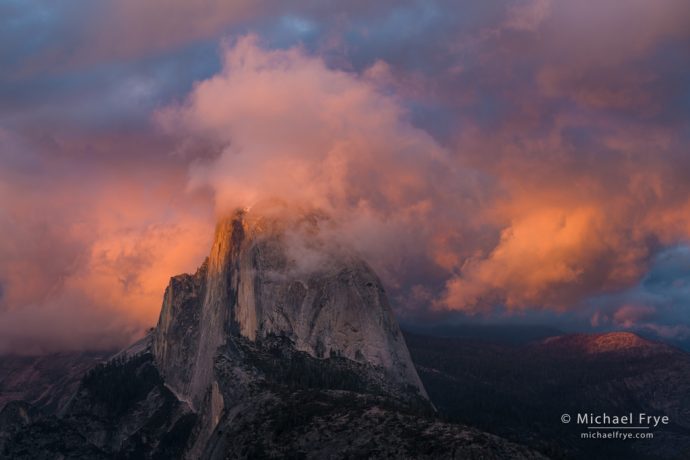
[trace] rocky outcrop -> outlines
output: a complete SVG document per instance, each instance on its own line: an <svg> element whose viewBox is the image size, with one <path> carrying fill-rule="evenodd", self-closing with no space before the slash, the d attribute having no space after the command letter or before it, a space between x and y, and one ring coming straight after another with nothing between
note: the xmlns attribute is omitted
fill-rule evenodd
<svg viewBox="0 0 690 460"><path fill-rule="evenodd" d="M202 327L200 321L206 283L207 263L204 263L197 272L192 276L185 274L173 277L165 291L163 303L157 327L153 335L152 345L158 367L164 375L169 388L174 388L179 398L189 400L192 393L192 381L195 370L195 363L198 352Z"/></svg>
<svg viewBox="0 0 690 460"><path fill-rule="evenodd" d="M403 388L412 389L424 398L426 394L412 363L402 335L389 306L381 282L366 263L349 252L320 240L315 232L319 217L314 215L287 221L252 216L240 212L218 224L210 257L193 276L181 275L172 279L166 291L159 322L154 336L153 351L158 365L169 386L182 398L189 400L198 408L214 389L213 359L230 335L240 336L252 341L260 341L270 335L285 336L293 342L295 348L317 358L343 357L356 362L370 364ZM311 260L307 265L301 256Z"/></svg>
<svg viewBox="0 0 690 460"><path fill-rule="evenodd" d="M158 324L153 335L152 349L156 364L168 386L177 396L201 414L198 442L192 451L198 454L223 415L238 403L224 395L213 363L228 345L240 338L255 343L261 343L274 337L284 337L295 350L326 361L336 357L362 364L360 374L374 376L393 397L426 400L427 396L416 371L379 279L365 262L347 250L320 237L318 227L326 217L315 214L274 217L238 212L218 223L209 257L194 275L180 275L172 278L166 290Z"/></svg>

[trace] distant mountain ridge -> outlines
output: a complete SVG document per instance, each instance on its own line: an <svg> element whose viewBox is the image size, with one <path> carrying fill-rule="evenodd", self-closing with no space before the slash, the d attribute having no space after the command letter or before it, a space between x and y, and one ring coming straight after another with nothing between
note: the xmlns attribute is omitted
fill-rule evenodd
<svg viewBox="0 0 690 460"><path fill-rule="evenodd" d="M406 340L416 366L434 404L449 419L475 426L523 443L555 458L589 458L681 459L690 457L690 354L671 346L648 340L629 332L597 334L569 334L518 344L493 343L464 338L432 337L406 332ZM604 440L580 440L578 427L573 424L563 424L560 420L562 413L575 414L579 412L622 414L637 412L670 416L671 425L654 433L654 441L608 442Z"/></svg>
<svg viewBox="0 0 690 460"><path fill-rule="evenodd" d="M590 354L607 353L635 353L639 356L640 355L648 356L658 354L670 354L677 353L678 350L666 344L646 339L632 332L609 332L611 333L589 334L572 334L550 337L540 342L547 346L580 351Z"/></svg>
<svg viewBox="0 0 690 460"><path fill-rule="evenodd" d="M62 410L68 402L70 397L76 390L82 377L89 369L113 355L113 351L96 351L92 352L70 352L54 353L38 356L30 356L8 355L0 356L0 411L9 401L23 400L42 410L53 413Z"/></svg>

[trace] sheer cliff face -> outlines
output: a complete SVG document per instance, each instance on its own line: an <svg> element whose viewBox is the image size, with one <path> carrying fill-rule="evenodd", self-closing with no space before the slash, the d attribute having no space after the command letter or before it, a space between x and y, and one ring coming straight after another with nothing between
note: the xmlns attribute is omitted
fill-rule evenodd
<svg viewBox="0 0 690 460"><path fill-rule="evenodd" d="M293 224L239 213L219 223L210 256L194 276L182 275L173 278L166 291L160 318L153 342L154 355L169 388L198 407L205 398L218 399L214 394L213 361L217 351L227 340L229 335L242 336L252 341L259 341L270 335L287 336L296 348L320 359L336 355L379 368L394 382L403 387L410 385L422 395L426 396L380 282L368 265L345 250L334 248L310 237L310 222L308 217L299 222L299 250L294 250L295 240Z"/></svg>

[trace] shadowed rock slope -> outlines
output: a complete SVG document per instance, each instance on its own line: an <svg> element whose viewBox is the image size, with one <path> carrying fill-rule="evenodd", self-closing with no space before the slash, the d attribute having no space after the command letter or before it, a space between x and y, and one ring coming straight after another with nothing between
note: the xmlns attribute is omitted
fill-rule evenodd
<svg viewBox="0 0 690 460"><path fill-rule="evenodd" d="M87 370L112 356L113 352L76 352L56 353L38 356L26 356L10 355L0 356L0 411L8 402L16 400L23 400L47 412L57 412L63 409L78 386L81 378Z"/></svg>

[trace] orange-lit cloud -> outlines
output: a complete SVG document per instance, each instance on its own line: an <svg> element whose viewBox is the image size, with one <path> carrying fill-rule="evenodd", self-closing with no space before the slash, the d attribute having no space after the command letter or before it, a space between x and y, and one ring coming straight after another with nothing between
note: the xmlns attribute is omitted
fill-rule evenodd
<svg viewBox="0 0 690 460"><path fill-rule="evenodd" d="M546 134L514 134L519 125L508 125L489 138L480 133L462 140L454 147L443 146L412 124L399 99L383 94L368 70L361 76L327 68L323 61L297 48L272 52L259 46L257 37L246 37L225 49L222 73L198 84L183 104L160 111L158 120L172 132L215 142L221 152L216 158L197 162L192 169L191 185L214 189L219 213L279 198L289 203L326 210L338 219L344 237L377 264L393 286L410 273L398 254L406 254L410 264L434 264L446 276L445 289L431 302L439 309L456 309L473 313L488 311L496 304L514 310L541 308L564 310L575 308L586 295L624 287L637 281L645 271L654 244L666 244L687 235L687 221L677 210L689 208L687 198L660 179L670 172L663 163L649 163L649 149L673 150L675 140L663 130L645 129L635 134L622 123L601 122L606 135L579 141L580 130L589 123L577 116L563 115ZM483 183L475 179L481 173L497 180ZM573 142L583 142L581 150Z"/></svg>
<svg viewBox="0 0 690 460"><path fill-rule="evenodd" d="M0 352L38 353L55 349L80 349L85 345L102 348L124 345L155 323L160 305L162 290L172 274L193 270L204 257L209 243L210 208L201 199L179 193L179 184L185 178L173 169L156 174L134 169L135 164L112 166L110 170L94 174L95 168L89 167L89 175L77 170L59 171L54 158L30 145L18 145L19 151L32 161L23 167L6 162L0 177L0 216L3 232L0 242ZM16 141L6 132L0 143L6 153ZM76 145L65 139L70 156ZM130 171L126 178L118 170L123 166ZM101 146L108 142L101 138Z"/></svg>
<svg viewBox="0 0 690 460"><path fill-rule="evenodd" d="M460 10L452 1L418 2L283 3L155 0L150 2L46 3L41 10L14 4L0 7L0 89L0 351L122 345L155 320L168 276L195 269L207 251L214 217L237 207L267 208L276 198L298 209L322 209L333 217L323 234L362 253L382 276L398 313L428 315L449 310L473 315L527 315L538 309L566 316L579 311L596 328L639 324L671 334L672 308L661 293L648 303L630 298L657 255L690 240L690 182L688 80L688 3L680 0L643 1L563 2L543 0L468 3ZM630 305L649 305L664 313L665 325L655 324L656 318L634 319ZM591 311L593 299L609 296L598 315ZM220 58L209 51L221 44Z"/></svg>
<svg viewBox="0 0 690 460"><path fill-rule="evenodd" d="M406 120L407 113L393 97L383 95L366 80L355 75L329 69L321 59L308 56L297 48L284 51L267 51L258 46L256 37L244 37L225 51L223 72L197 85L184 105L163 110L158 118L170 131L183 132L213 140L224 150L213 161L195 163L191 173L191 186L213 186L221 212L238 207L250 206L259 201L279 197L284 200L326 209L368 207L380 210L416 208L423 212L432 187L426 175L441 171L447 162L446 153L426 132L415 128Z"/></svg>

